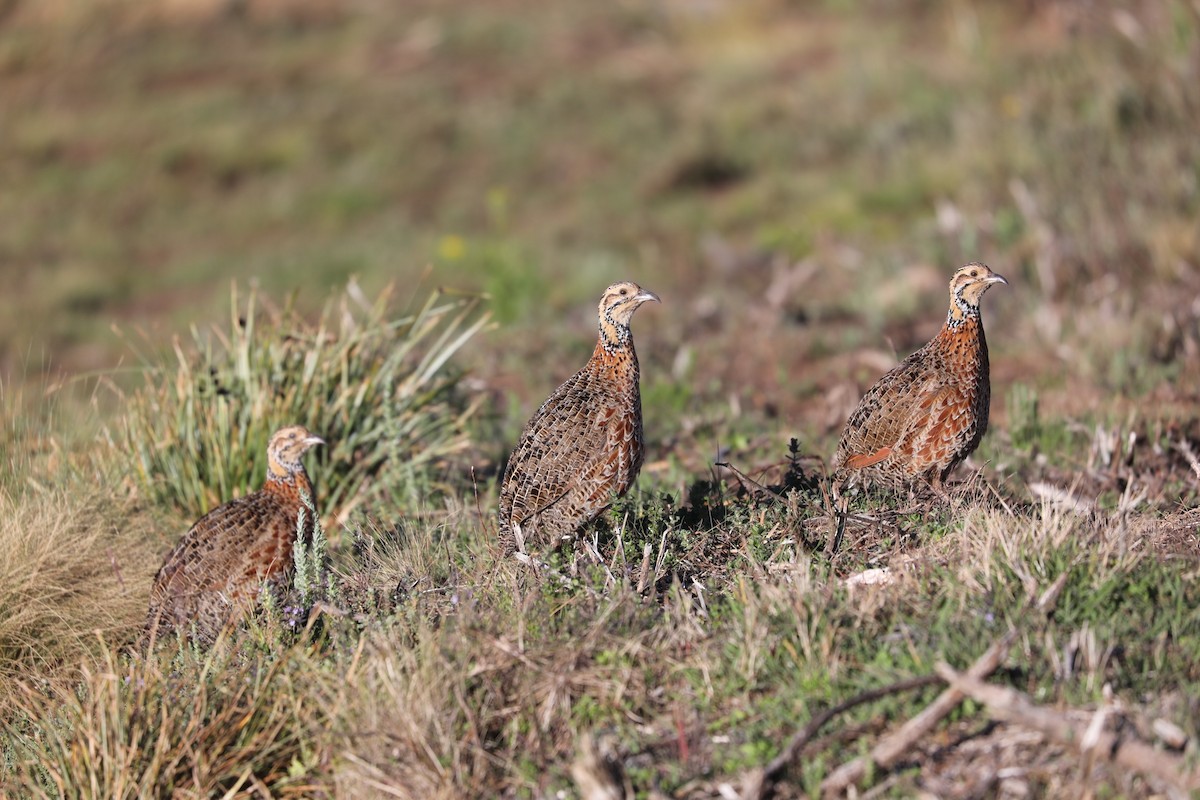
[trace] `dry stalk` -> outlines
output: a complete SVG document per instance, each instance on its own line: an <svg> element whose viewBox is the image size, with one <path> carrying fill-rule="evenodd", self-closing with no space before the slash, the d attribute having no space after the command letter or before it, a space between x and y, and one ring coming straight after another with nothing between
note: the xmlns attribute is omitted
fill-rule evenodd
<svg viewBox="0 0 1200 800"><path fill-rule="evenodd" d="M918 676L886 686L863 692L818 714L802 730L795 734L781 752L764 768L754 770L743 780L742 800L757 800L769 796L777 779L795 759L807 744L833 718L859 705L876 701L890 695L922 688L940 683L940 679L935 676Z"/></svg>
<svg viewBox="0 0 1200 800"><path fill-rule="evenodd" d="M887 769L897 763L903 755L925 736L964 699L964 695L951 686L941 693L931 704L896 731L880 740L867 756L856 758L840 766L821 783L821 790L826 796L842 793L865 776L870 764ZM985 678L1001 666L1013 642L1018 637L1018 630L1015 626L992 644L965 673L978 681ZM1069 575L1066 570L1037 599L1035 606L1042 614L1049 613L1055 605Z"/></svg>
<svg viewBox="0 0 1200 800"><path fill-rule="evenodd" d="M1072 745L1089 758L1097 758L1124 768L1155 776L1181 792L1200 792L1200 771L1186 767L1180 757L1154 748L1139 740L1127 740L1102 730L1103 708L1093 719L1093 724L1077 725L1060 713L1036 705L1024 694L1014 689L986 684L975 676L960 674L944 663L938 663L934 669L955 690L983 704L997 718L1039 731L1058 742Z"/></svg>

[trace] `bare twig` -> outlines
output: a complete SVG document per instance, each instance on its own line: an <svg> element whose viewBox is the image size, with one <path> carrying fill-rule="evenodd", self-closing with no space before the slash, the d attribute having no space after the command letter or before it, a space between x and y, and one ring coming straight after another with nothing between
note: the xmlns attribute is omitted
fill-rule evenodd
<svg viewBox="0 0 1200 800"><path fill-rule="evenodd" d="M727 469L731 471L739 482L753 497L757 498L763 496L777 496L769 488L751 478L727 461L714 462L714 466Z"/></svg>
<svg viewBox="0 0 1200 800"><path fill-rule="evenodd" d="M922 688L940 683L941 679L935 676L928 675L915 677L886 686L866 691L827 709L811 719L803 729L796 733L783 749L766 767L752 771L743 782L742 800L760 800L770 795L776 780L796 758L810 740L833 718L859 705L876 701L890 695Z"/></svg>
<svg viewBox="0 0 1200 800"><path fill-rule="evenodd" d="M893 766L918 740L927 734L963 700L963 694L951 686L941 693L931 704L896 731L880 740L868 755L843 764L823 781L821 788L826 795L844 792L851 785L862 779L871 764L886 768ZM751 772L743 783L742 800L757 800L771 796L775 782L808 742L830 719L857 705L875 700L887 695L928 685L937 680L934 676L923 676L863 693L827 710L810 721L765 768ZM1018 634L1017 628L1013 627L990 646L965 673L976 679L983 679L1000 667ZM1053 610L1070 574L1067 568L1037 597L1033 607L1045 616Z"/></svg>
<svg viewBox="0 0 1200 800"><path fill-rule="evenodd" d="M880 740L867 756L855 758L839 767L822 782L821 789L826 795L844 792L850 785L858 782L868 772L868 765L873 764L886 769L892 766L919 740L927 734L963 700L963 694L951 687L942 692L931 704L896 731ZM968 670L966 674L976 679L983 679L1000 667L1018 633L1017 628L1012 628L990 646ZM1069 569L1061 574L1038 598L1034 606L1042 613L1047 614L1054 608L1070 573Z"/></svg>
<svg viewBox="0 0 1200 800"><path fill-rule="evenodd" d="M1040 731L1056 741L1071 745L1083 752L1087 747L1087 754L1131 770L1155 776L1176 789L1186 792L1200 791L1200 773L1194 768L1187 768L1180 757L1154 748L1138 740L1127 740L1099 729L1099 725L1084 726L1075 724L1058 712L1036 705L1024 694L1011 688L990 685L973 676L960 674L944 663L938 663L934 669L954 689L986 706L993 715L1000 719Z"/></svg>
<svg viewBox="0 0 1200 800"><path fill-rule="evenodd" d="M821 783L822 794L840 794L853 784L857 783L868 771L868 765L873 764L886 769L892 766L918 741L925 736L962 701L963 695L952 687L944 691L925 709L894 732L880 740L867 756L856 758L840 766ZM969 669L967 674L978 679L988 676L1002 664L1018 632L1014 627L996 641Z"/></svg>

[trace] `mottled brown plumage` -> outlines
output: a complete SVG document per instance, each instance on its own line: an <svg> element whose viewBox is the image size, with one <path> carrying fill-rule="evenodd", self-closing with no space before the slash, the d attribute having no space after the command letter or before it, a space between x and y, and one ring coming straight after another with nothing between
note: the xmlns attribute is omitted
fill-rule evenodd
<svg viewBox="0 0 1200 800"><path fill-rule="evenodd" d="M836 483L863 478L893 483L924 479L939 489L948 474L978 446L988 426L990 391L988 353L979 307L980 298L992 284L1008 282L983 264L971 263L957 270L950 284L950 305L945 324L932 340L887 373L866 393L844 427L834 460Z"/></svg>
<svg viewBox="0 0 1200 800"><path fill-rule="evenodd" d="M644 449L638 362L629 325L634 312L643 302L660 298L632 283L622 281L607 288L599 305L599 335L595 350L586 365L551 394L526 425L509 459L499 493L499 531L504 552L551 549L605 509L614 495L623 495L636 478L644 459Z"/></svg>
<svg viewBox="0 0 1200 800"><path fill-rule="evenodd" d="M160 637L172 631L192 633L202 641L212 641L223 626L238 618L254 604L264 583L282 589L289 583L293 570L293 546L297 537L302 493L312 497L312 486L300 459L311 446L324 442L300 426L290 426L273 433L268 446L268 477L261 490L219 506L196 522L168 556L154 580L144 638ZM313 526L312 514L306 508L304 538L311 537Z"/></svg>

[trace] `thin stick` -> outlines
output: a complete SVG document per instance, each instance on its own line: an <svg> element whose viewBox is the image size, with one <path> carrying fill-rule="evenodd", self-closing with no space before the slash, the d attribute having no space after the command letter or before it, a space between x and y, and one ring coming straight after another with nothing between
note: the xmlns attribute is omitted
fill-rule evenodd
<svg viewBox="0 0 1200 800"><path fill-rule="evenodd" d="M885 768L893 766L916 742L927 734L962 701L965 695L953 688L947 688L935 701L893 733L881 739L867 756L855 758L839 767L822 782L821 789L824 794L839 794L863 778L870 763ZM982 680L1000 667L1018 633L1015 626L991 645L965 673L976 680ZM1035 609L1047 615L1055 606L1070 573L1068 568L1036 599Z"/></svg>
<svg viewBox="0 0 1200 800"><path fill-rule="evenodd" d="M868 765L873 764L886 769L893 765L918 741L925 736L963 700L962 693L950 687L944 691L928 706L894 732L880 740L867 756L856 758L840 766L821 783L822 793L828 795L842 793L851 785L862 779L868 771ZM1010 630L992 645L969 669L967 674L978 679L986 677L1000 667L1018 633L1015 628Z"/></svg>
<svg viewBox="0 0 1200 800"><path fill-rule="evenodd" d="M857 706L878 700L893 694L915 690L940 683L941 679L931 674L908 679L886 686L868 690L827 709L811 719L803 729L794 735L784 748L765 768L753 771L747 778L741 796L743 800L759 800L768 796L778 778L796 758L811 739L833 718Z"/></svg>
<svg viewBox="0 0 1200 800"><path fill-rule="evenodd" d="M727 469L731 471L739 482L744 488L749 488L751 494L756 497L763 495L776 496L769 488L751 478L728 462L714 462L714 466Z"/></svg>
<svg viewBox="0 0 1200 800"><path fill-rule="evenodd" d="M958 673L946 664L939 661L934 670L957 691L983 704L997 718L1039 731L1058 742L1072 745L1086 756L1103 760L1131 770L1155 776L1178 790L1192 792L1200 790L1200 771L1186 766L1180 757L1154 748L1139 740L1125 740L1111 733L1075 724L1061 714L1033 703L1028 696L1012 688L990 685L975 677Z"/></svg>

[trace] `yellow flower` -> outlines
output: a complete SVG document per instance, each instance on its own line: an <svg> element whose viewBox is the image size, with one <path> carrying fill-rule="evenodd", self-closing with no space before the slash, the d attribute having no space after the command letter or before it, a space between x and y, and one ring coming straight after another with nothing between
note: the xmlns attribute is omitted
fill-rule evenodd
<svg viewBox="0 0 1200 800"><path fill-rule="evenodd" d="M466 250L466 242L462 237L455 235L449 235L442 237L437 248L438 257L442 260L451 262L460 260L465 256Z"/></svg>

